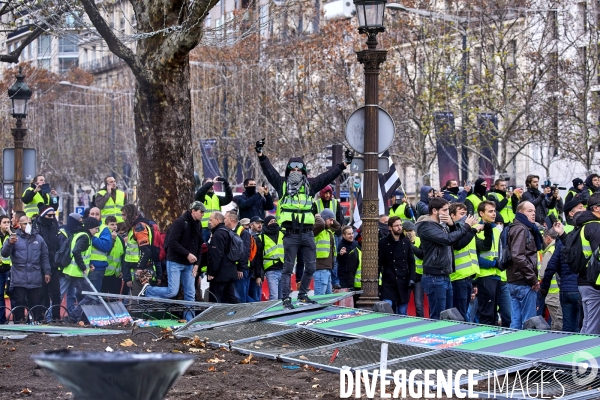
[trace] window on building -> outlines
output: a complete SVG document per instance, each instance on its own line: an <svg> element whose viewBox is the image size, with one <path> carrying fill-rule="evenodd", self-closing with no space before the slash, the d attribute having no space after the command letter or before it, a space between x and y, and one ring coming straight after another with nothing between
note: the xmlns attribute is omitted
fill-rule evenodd
<svg viewBox="0 0 600 400"><path fill-rule="evenodd" d="M8 53L10 54L13 50L13 46L14 45L10 44L8 46Z"/></svg>
<svg viewBox="0 0 600 400"><path fill-rule="evenodd" d="M511 79L516 77L517 65L517 44L516 40L512 40L508 42L507 55L507 66L506 70L507 74L507 78Z"/></svg>
<svg viewBox="0 0 600 400"><path fill-rule="evenodd" d="M476 47L473 51L473 57L471 65L472 77L472 83L477 84L481 82L482 78L483 66L482 51L482 47Z"/></svg>
<svg viewBox="0 0 600 400"><path fill-rule="evenodd" d="M578 16L578 26L581 33L586 33L588 28L587 23L587 3L585 2L581 2L577 4Z"/></svg>
<svg viewBox="0 0 600 400"><path fill-rule="evenodd" d="M579 63L581 72L581 76L584 83L587 81L588 64L587 55L587 46L583 46L578 48Z"/></svg>
<svg viewBox="0 0 600 400"><path fill-rule="evenodd" d="M555 10L551 10L548 12L547 19L547 28L548 38L552 40L554 40L558 39L559 35L558 28L558 12Z"/></svg>
<svg viewBox="0 0 600 400"><path fill-rule="evenodd" d="M70 34L63 37L59 38L59 53L78 53L78 46L79 36L75 34Z"/></svg>
<svg viewBox="0 0 600 400"><path fill-rule="evenodd" d="M60 73L64 73L68 71L73 68L78 66L78 58L60 58L59 61L59 71Z"/></svg>
<svg viewBox="0 0 600 400"><path fill-rule="evenodd" d="M47 35L43 35L38 38L38 56L50 56L51 52L51 36Z"/></svg>
<svg viewBox="0 0 600 400"><path fill-rule="evenodd" d="M50 60L51 59L38 59L38 68L43 68L49 70L51 65Z"/></svg>

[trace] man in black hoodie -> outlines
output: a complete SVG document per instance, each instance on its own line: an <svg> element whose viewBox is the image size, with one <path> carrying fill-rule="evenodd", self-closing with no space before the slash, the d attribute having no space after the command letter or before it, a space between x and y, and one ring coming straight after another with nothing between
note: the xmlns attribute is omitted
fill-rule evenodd
<svg viewBox="0 0 600 400"><path fill-rule="evenodd" d="M236 304L239 302L236 296L234 283L238 278L238 268L235 263L230 260L227 255L231 247L231 238L227 230L231 230L225 226L225 216L220 212L213 212L209 218L209 225L212 232L208 253L207 278L210 285L209 287L210 301L214 302Z"/></svg>
<svg viewBox="0 0 600 400"><path fill-rule="evenodd" d="M342 238L339 243L338 248L338 275L340 282L340 286L343 288L347 288L352 290L355 286L355 275L360 262L360 258L359 251L355 250L358 248L358 242L354 240L354 233L351 226L344 226L341 228ZM387 235L379 239L381 240L387 237Z"/></svg>
<svg viewBox="0 0 600 400"><path fill-rule="evenodd" d="M577 278L577 282L583 306L584 316L581 333L586 334L600 334L600 286L591 284L587 278L587 268L584 268ZM579 214L575 220L576 226L583 226L582 246L585 257L590 257L593 252L600 246L600 193L595 193L590 196L588 202L587 209Z"/></svg>
<svg viewBox="0 0 600 400"><path fill-rule="evenodd" d="M282 288L283 303L284 309L293 309L289 295L291 291L290 280L296 258L298 252L302 252L304 260L304 271L298 295L298 302L309 304L316 303L308 297L309 285L316 267L316 247L312 230L314 223L314 216L311 211L313 196L340 175L347 166L352 162L353 153L347 149L344 162L313 178L307 178L306 165L301 157L294 157L290 158L285 171L285 176L280 176L269 160L263 153L264 140L258 140L255 149L258 154L262 171L279 195L279 200L277 209L278 221L285 230L284 245L285 258L282 279L283 290Z"/></svg>
<svg viewBox="0 0 600 400"><path fill-rule="evenodd" d="M195 294L194 279L198 272L199 265L201 265L201 249L203 243L201 221L206 209L200 201L194 201L186 212L172 223L167 239L167 253L166 264L168 279L168 287L146 287L145 297L166 298L174 298L179 291L180 283L183 285L184 301L195 301ZM194 317L193 312L185 312L184 317L188 322Z"/></svg>
<svg viewBox="0 0 600 400"><path fill-rule="evenodd" d="M468 215L478 216L477 211L478 207L481 202L486 200L487 185L487 181L482 178L478 178L475 182L473 192L468 195L465 201L466 206Z"/></svg>
<svg viewBox="0 0 600 400"><path fill-rule="evenodd" d="M536 210L535 222L539 223L540 225L544 226L549 209L554 209L559 198L558 189L552 193L552 187L545 187L543 193L538 189L539 185L539 176L533 175L528 175L526 179L526 185L527 189L521 197L521 202L529 201L533 204Z"/></svg>
<svg viewBox="0 0 600 400"><path fill-rule="evenodd" d="M573 187L569 188L567 195L565 199L565 204L569 202L577 195L582 193L584 186L584 181L580 178L576 178L572 180ZM589 196L589 191L588 193L584 195L586 200Z"/></svg>
<svg viewBox="0 0 600 400"><path fill-rule="evenodd" d="M582 189L583 198L587 199L593 194L598 192L600 188L600 176L594 173L587 176Z"/></svg>

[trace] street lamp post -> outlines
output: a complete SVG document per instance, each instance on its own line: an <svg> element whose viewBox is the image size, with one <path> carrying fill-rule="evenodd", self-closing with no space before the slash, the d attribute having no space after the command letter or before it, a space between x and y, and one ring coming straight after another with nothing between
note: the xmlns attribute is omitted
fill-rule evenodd
<svg viewBox="0 0 600 400"><path fill-rule="evenodd" d="M378 231L377 225L379 208L378 189L378 128L379 92L378 81L381 64L386 60L387 50L377 50L377 33L385 31L383 20L386 0L354 0L357 12L359 27L359 33L367 35L367 50L357 51L357 60L364 65L365 85L364 160L364 177L362 209L362 272L361 277L363 293L358 303L359 307L368 308L378 301Z"/></svg>
<svg viewBox="0 0 600 400"><path fill-rule="evenodd" d="M19 73L16 76L16 82L7 91L12 103L11 115L16 119L16 128L12 128L11 131L14 141L14 210L22 212L23 208L21 197L22 192L23 166L23 144L28 129L23 127L23 121L27 115L27 104L32 95L32 91L24 81L25 76L22 73L22 69L19 69Z"/></svg>

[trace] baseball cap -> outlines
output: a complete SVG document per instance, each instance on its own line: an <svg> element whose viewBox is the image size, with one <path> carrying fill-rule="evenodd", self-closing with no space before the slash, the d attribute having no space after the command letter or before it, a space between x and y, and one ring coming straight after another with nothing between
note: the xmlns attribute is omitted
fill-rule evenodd
<svg viewBox="0 0 600 400"><path fill-rule="evenodd" d="M250 218L250 223L257 222L263 222L263 218L262 220L261 218L257 216L252 216L254 217Z"/></svg>
<svg viewBox="0 0 600 400"><path fill-rule="evenodd" d="M198 201L195 201L190 205L189 209L199 211L206 212L206 208L202 202Z"/></svg>

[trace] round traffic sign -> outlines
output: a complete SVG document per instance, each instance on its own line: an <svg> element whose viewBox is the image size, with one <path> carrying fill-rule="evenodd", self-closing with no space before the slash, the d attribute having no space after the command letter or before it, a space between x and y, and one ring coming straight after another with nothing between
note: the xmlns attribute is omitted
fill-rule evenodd
<svg viewBox="0 0 600 400"><path fill-rule="evenodd" d="M346 125L345 135L350 146L358 153L363 154L364 152L364 133L365 107L363 106L354 111L348 119ZM395 136L395 124L388 112L379 107L378 114L378 147L377 152L382 153L390 147Z"/></svg>

